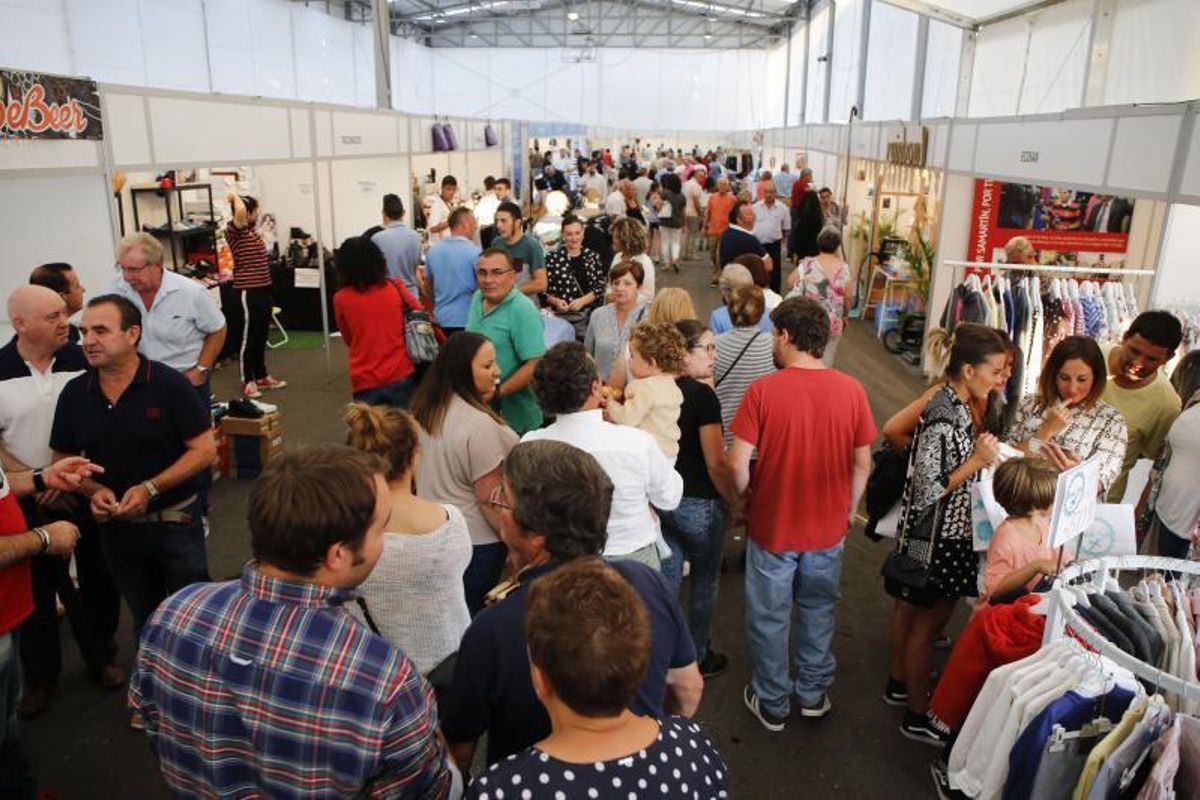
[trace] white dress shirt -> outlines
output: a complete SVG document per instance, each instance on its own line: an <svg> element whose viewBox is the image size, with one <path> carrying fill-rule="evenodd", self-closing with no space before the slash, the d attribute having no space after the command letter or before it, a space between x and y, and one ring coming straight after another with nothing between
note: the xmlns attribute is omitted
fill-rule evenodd
<svg viewBox="0 0 1200 800"><path fill-rule="evenodd" d="M521 441L549 440L563 442L578 447L596 458L614 485L612 504L608 525L608 539L603 555L609 557L626 555L655 543L659 537L658 518L650 509L673 510L680 504L683 490L682 478L659 448L651 435L639 429L603 421L602 411L598 409L560 415L551 426L526 433Z"/></svg>
<svg viewBox="0 0 1200 800"><path fill-rule="evenodd" d="M486 192L480 199L474 210L474 214L478 222L479 226L484 227L494 224L495 218L495 214L498 208L500 201L493 192Z"/></svg>
<svg viewBox="0 0 1200 800"><path fill-rule="evenodd" d="M626 203L624 195L619 191L615 190L607 196L605 203L605 211L607 215L614 219L626 216Z"/></svg>
<svg viewBox="0 0 1200 800"><path fill-rule="evenodd" d="M781 241L787 234L790 228L790 212L788 207L777 201L769 206L764 202L759 201L753 205L756 220L753 233L761 243L766 244Z"/></svg>

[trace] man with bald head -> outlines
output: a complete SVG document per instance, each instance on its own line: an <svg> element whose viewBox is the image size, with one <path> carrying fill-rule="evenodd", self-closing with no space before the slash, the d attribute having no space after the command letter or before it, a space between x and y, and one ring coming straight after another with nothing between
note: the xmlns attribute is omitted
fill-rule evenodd
<svg viewBox="0 0 1200 800"><path fill-rule="evenodd" d="M75 498L44 489L19 501L29 525L43 525L66 520L80 527L81 537L76 550L79 590L69 578L69 561L55 555L42 555L31 560L34 612L20 627L19 648L25 679L25 691L18 709L23 718L36 717L47 708L62 667L56 598L61 598L84 661L95 681L110 690L122 686L125 674L114 665L115 647L113 639L119 619L119 597L99 547L94 524ZM79 344L68 343L68 304L58 291L39 285L19 286L8 299L7 313L17 335L0 350L0 453L6 471L46 468L52 461L49 441L58 397L66 383L86 370L87 364Z"/></svg>

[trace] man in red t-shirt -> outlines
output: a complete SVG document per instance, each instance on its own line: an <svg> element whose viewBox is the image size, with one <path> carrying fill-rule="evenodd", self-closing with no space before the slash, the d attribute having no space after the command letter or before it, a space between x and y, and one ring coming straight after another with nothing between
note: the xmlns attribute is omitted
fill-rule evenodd
<svg viewBox="0 0 1200 800"><path fill-rule="evenodd" d="M52 490L70 493L78 489L81 479L100 471L84 457L68 457L43 469L14 471L9 475L0 467L0 753L18 753L15 704L21 692L20 662L13 633L34 609L29 560L40 555L51 554L69 557L79 537L78 528L70 522L60 521L29 529L16 497ZM7 757L0 759L0 797L9 798L35 797L36 786L23 757Z"/></svg>
<svg viewBox="0 0 1200 800"><path fill-rule="evenodd" d="M774 359L779 370L752 383L731 424L733 439L731 458L739 494L752 490L753 500L748 506L748 541L745 586L747 631L752 667L750 683L744 688L744 703L769 731L783 731L795 695L803 717L822 717L832 708L826 690L832 682L836 663L831 650L844 540L866 485L871 463L870 446L877 432L862 384L847 375L824 367L821 358L830 334L828 311L809 298L789 298L772 311ZM798 673L794 682L789 679L789 628L794 605L797 609L796 654ZM750 478L749 462L756 449L758 461L753 483Z"/></svg>

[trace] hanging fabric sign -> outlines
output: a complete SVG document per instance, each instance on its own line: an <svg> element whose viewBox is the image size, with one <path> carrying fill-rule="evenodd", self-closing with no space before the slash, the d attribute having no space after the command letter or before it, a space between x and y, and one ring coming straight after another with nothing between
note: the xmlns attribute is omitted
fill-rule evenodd
<svg viewBox="0 0 1200 800"><path fill-rule="evenodd" d="M976 181L967 260L975 262L1004 262L1004 246L1017 235L1027 238L1038 253L1039 263L1047 265L1105 268L1119 268L1124 265L1134 204L1134 199L1057 187L1011 183L980 179Z"/></svg>
<svg viewBox="0 0 1200 800"><path fill-rule="evenodd" d="M91 80L0 69L0 139L60 139L99 140L104 138L97 84Z"/></svg>

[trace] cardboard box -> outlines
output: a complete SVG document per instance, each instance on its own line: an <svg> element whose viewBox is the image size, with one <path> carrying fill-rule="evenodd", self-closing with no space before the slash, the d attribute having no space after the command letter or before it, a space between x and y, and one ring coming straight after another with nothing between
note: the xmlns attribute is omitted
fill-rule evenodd
<svg viewBox="0 0 1200 800"><path fill-rule="evenodd" d="M271 437L282 431L282 416L280 412L272 412L257 419L233 418L226 416L221 419L220 426L221 432L227 436L248 436L257 437L262 436Z"/></svg>

